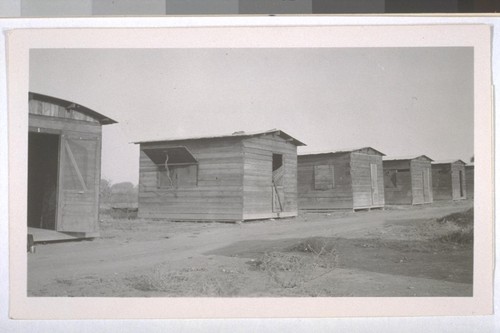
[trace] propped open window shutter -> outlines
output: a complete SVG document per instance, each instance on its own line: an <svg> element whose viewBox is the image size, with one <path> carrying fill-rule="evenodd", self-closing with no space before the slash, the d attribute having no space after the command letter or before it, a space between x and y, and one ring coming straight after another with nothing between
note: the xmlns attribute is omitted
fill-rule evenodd
<svg viewBox="0 0 500 333"><path fill-rule="evenodd" d="M157 188L176 188L195 187L198 183L198 162L196 159L186 147L179 146L177 147L149 148L142 149L143 151L157 167Z"/></svg>

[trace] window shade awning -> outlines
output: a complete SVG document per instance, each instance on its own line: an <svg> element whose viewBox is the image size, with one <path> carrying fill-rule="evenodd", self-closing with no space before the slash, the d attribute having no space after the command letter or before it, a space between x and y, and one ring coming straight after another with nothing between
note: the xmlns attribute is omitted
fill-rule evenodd
<svg viewBox="0 0 500 333"><path fill-rule="evenodd" d="M185 164L197 164L198 162L186 147L170 147L166 148L149 148L143 149L144 153L157 165L164 165L168 154L168 165Z"/></svg>

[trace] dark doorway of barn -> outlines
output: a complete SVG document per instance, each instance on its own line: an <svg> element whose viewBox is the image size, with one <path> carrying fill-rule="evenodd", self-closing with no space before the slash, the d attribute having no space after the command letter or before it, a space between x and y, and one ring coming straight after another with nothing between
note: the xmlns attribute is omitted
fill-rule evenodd
<svg viewBox="0 0 500 333"><path fill-rule="evenodd" d="M59 148L59 135L35 133L30 132L29 137L28 160L28 227L56 230L57 203L57 186L58 170Z"/></svg>
<svg viewBox="0 0 500 333"><path fill-rule="evenodd" d="M273 212L282 212L284 209L284 194L283 179L284 175L283 156L282 154L272 154L272 179L273 201Z"/></svg>

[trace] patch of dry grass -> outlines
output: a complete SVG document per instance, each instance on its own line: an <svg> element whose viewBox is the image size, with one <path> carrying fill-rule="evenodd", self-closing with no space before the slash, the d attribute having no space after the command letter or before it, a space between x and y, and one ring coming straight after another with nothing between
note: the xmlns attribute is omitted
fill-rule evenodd
<svg viewBox="0 0 500 333"><path fill-rule="evenodd" d="M301 242L279 252L275 251L266 253L259 259L254 261L253 264L256 268L264 272L276 283L283 288L295 288L331 272L337 264L337 254L335 249L330 240L318 237L304 239Z"/></svg>
<svg viewBox="0 0 500 333"><path fill-rule="evenodd" d="M437 220L438 223L443 224L447 224L455 226L455 230L450 230L450 232L444 235L437 238L440 242L453 243L463 245L473 244L474 232L473 224L474 220L474 212L472 208L464 212L456 213L445 216Z"/></svg>
<svg viewBox="0 0 500 333"><path fill-rule="evenodd" d="M236 283L238 279L238 272L223 269L218 272L210 271L205 268L187 268L175 271L170 271L161 266L157 266L149 272L135 277L128 278L129 285L137 290L148 292L160 292L170 296L176 296L191 297L195 296L210 297L226 297L238 295L239 288Z"/></svg>

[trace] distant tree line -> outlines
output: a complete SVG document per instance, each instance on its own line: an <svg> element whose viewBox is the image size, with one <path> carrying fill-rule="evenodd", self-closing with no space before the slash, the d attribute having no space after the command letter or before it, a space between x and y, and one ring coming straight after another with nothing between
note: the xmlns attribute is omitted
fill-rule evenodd
<svg viewBox="0 0 500 333"><path fill-rule="evenodd" d="M111 206L116 205L126 205L128 204L137 205L138 199L138 186L130 182L122 182L114 184L108 179L101 179L100 186L100 199L101 205L103 204Z"/></svg>

